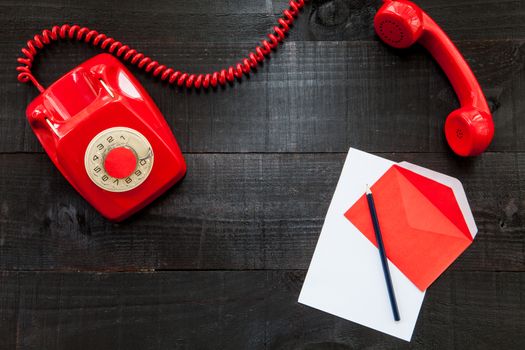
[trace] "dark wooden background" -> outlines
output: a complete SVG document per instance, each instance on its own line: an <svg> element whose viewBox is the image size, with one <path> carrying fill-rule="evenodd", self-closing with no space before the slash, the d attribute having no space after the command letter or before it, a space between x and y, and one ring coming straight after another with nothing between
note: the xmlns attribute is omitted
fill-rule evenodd
<svg viewBox="0 0 525 350"><path fill-rule="evenodd" d="M0 7L0 349L416 349L525 349L525 44L525 0L419 0L420 5L450 34L476 73L494 111L496 136L487 153L474 159L459 159L448 150L442 133L445 116L459 104L444 74L420 46L402 52L387 48L374 36L372 22L379 1L347 0L315 1L305 9L285 44L254 74L237 86L200 93L166 86L136 69L131 69L154 98L173 130L188 161L188 177L147 208L124 223L112 224L103 219L78 195L50 163L23 116L27 104L38 94L35 88L17 82L15 69L20 47L38 31L63 22L84 24L129 43L167 64L195 72L207 72L234 62L267 33L286 4L284 0L129 1L1 0ZM458 177L464 184L480 231L475 242L428 291L411 344L301 305L296 301L348 148L351 146L395 160L406 160ZM36 62L36 73L46 85L99 51L82 44L64 42L45 51Z"/></svg>

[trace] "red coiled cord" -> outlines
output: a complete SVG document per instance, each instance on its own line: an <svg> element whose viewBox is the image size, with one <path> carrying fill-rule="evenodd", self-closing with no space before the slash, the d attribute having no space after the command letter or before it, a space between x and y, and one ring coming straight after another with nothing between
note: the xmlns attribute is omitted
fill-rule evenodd
<svg viewBox="0 0 525 350"><path fill-rule="evenodd" d="M104 34L88 28L72 25L53 26L51 30L46 29L40 34L35 35L33 39L29 40L26 47L21 50L24 56L16 60L21 64L17 68L19 81L24 83L31 81L42 93L45 89L32 74L31 69L36 54L46 46L60 39L73 39L90 43L103 49L127 62L135 65L163 81L167 81L171 84L175 84L189 88L194 87L198 89L203 88L215 87L219 85L224 86L228 82L234 82L235 78L239 79L248 74L272 52L284 39L292 24L307 0L290 0L288 9L283 11L283 15L278 19L278 25L273 27L273 32L267 35L269 40L264 39L246 58L242 59L236 64L222 70L207 74L193 74L179 71L161 64L140 52Z"/></svg>

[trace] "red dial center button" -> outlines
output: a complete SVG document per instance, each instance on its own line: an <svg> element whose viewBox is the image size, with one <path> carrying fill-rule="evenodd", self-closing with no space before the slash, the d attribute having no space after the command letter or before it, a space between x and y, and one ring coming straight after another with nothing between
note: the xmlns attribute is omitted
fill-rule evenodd
<svg viewBox="0 0 525 350"><path fill-rule="evenodd" d="M120 179L125 178L131 175L136 168L137 164L137 160L135 155L133 151L126 147L118 147L109 151L105 158L104 163L104 167L108 175L112 177Z"/></svg>

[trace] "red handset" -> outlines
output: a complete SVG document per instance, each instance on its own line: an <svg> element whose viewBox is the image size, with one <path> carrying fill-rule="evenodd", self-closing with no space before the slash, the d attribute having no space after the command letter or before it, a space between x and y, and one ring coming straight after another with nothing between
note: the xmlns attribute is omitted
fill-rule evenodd
<svg viewBox="0 0 525 350"><path fill-rule="evenodd" d="M441 28L420 8L414 3L404 0L385 0L383 5L378 11L374 20L375 29L380 38L386 43L396 48L406 48L418 42L427 49L440 65L448 77L459 98L461 108L454 111L447 117L445 124L445 133L448 143L454 152L461 156L473 156L481 154L490 144L494 134L494 126L492 116L486 100L477 80L462 55Z"/></svg>
<svg viewBox="0 0 525 350"><path fill-rule="evenodd" d="M246 57L233 66L208 74L190 74L162 65L134 49L102 33L76 25L55 26L33 37L22 50L23 57L19 58L18 77L20 82L31 82L42 92L28 107L26 113L32 129L53 162L75 189L105 217L114 221L121 221L145 206L182 178L186 171L186 165L178 145L167 123L147 92L115 56L167 82L188 88L205 89L228 84L247 75L254 69L282 42L306 0L290 0L289 5L270 34ZM63 39L74 39L98 46L114 55L100 54L78 66L46 89L37 80L31 70L36 53L47 45Z"/></svg>

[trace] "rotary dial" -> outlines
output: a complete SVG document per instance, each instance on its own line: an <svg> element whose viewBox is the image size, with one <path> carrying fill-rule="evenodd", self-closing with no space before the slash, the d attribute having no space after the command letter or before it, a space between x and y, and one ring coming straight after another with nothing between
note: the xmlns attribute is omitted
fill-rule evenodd
<svg viewBox="0 0 525 350"><path fill-rule="evenodd" d="M85 165L86 171L91 180L98 186L103 189L112 192L123 192L128 191L138 186L144 182L150 173L152 168L154 158L153 151L149 142L142 134L135 130L123 127L115 127L104 130L94 137L87 147L85 154Z"/></svg>

